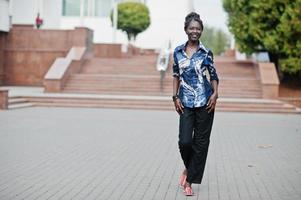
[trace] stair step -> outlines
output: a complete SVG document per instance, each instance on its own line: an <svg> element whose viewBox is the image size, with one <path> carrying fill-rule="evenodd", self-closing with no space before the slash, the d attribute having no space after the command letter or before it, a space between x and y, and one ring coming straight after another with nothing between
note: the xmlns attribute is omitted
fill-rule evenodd
<svg viewBox="0 0 301 200"><path fill-rule="evenodd" d="M109 108L119 108L142 109L146 109L169 110L173 110L173 104L171 100L140 99L122 99L122 97L118 98L104 98L106 99L100 98L96 99L86 98L58 98L50 97L46 98L38 97L33 97L28 100L38 106L58 106L81 107L86 107ZM300 115L301 111L296 109L294 106L280 102L275 103L271 102L238 102L234 103L221 100L222 101L218 102L216 110L219 111L252 112L257 112L280 113L296 113Z"/></svg>
<svg viewBox="0 0 301 200"><path fill-rule="evenodd" d="M8 105L8 109L17 109L21 108L30 107L34 105L33 103L20 103L16 104Z"/></svg>
<svg viewBox="0 0 301 200"><path fill-rule="evenodd" d="M26 99L22 98L10 98L9 97L8 102L10 105L15 104L24 103L28 102Z"/></svg>
<svg viewBox="0 0 301 200"><path fill-rule="evenodd" d="M231 107L227 108L223 107L221 108L217 107L216 111L233 112L246 112L263 113L282 113L297 114L301 114L301 112L296 110L286 110L270 109L265 109L259 108L261 109L253 108L252 109L246 108L233 108Z"/></svg>
<svg viewBox="0 0 301 200"><path fill-rule="evenodd" d="M87 94L101 94L118 95L146 95L159 96L163 95L164 96L171 96L172 92L162 91L164 92L156 91L157 92L149 91L142 91L144 92L138 91L139 92L131 91L110 91L112 90L104 91L86 90L79 91L77 90L65 90L62 92L66 93L70 93Z"/></svg>

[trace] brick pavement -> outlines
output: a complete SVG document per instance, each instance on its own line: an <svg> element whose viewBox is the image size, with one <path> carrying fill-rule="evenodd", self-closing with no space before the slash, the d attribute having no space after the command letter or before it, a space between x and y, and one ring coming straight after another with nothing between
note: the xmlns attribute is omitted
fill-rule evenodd
<svg viewBox="0 0 301 200"><path fill-rule="evenodd" d="M202 185L193 185L196 196L186 198L178 186L178 177L183 167L177 147L177 130L178 126L177 115L173 112L161 111L95 109L67 108L45 108L34 107L17 110L0 111L0 200L14 200L25 199L32 200L61 199L90 200L94 199L103 200L143 200L176 200L185 199L202 200L301 200L301 115L230 113L216 113L206 169Z"/></svg>

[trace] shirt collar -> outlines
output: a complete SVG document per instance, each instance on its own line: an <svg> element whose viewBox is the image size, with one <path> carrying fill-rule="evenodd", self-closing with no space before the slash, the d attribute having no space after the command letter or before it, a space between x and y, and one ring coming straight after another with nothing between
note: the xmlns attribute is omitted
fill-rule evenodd
<svg viewBox="0 0 301 200"><path fill-rule="evenodd" d="M207 53L208 51L203 44L199 41L199 44L197 52L198 51L203 51ZM187 46L188 41L183 44L179 46L181 47L177 50L180 51L185 51L185 47Z"/></svg>

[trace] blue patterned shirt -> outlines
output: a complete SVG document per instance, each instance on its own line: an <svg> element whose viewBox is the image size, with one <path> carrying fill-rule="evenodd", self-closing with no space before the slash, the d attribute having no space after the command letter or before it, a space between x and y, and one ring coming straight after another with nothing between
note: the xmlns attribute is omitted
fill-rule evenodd
<svg viewBox="0 0 301 200"><path fill-rule="evenodd" d="M176 47L173 54L174 58L173 71L173 76L178 76L180 81L179 92L179 97L183 105L183 106L191 108L204 106L207 102L213 91L210 81L214 80L219 81L215 68L213 64L213 55L211 51L207 49L200 43L197 52L194 53L190 59L185 52L185 48L188 42L177 47Z"/></svg>

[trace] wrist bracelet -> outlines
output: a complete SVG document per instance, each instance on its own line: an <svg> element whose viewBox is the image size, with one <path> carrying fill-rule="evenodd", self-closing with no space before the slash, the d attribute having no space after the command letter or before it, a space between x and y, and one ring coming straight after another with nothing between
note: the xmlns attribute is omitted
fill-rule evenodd
<svg viewBox="0 0 301 200"><path fill-rule="evenodd" d="M178 95L173 95L172 98L173 101L177 101L175 100L179 98Z"/></svg>

